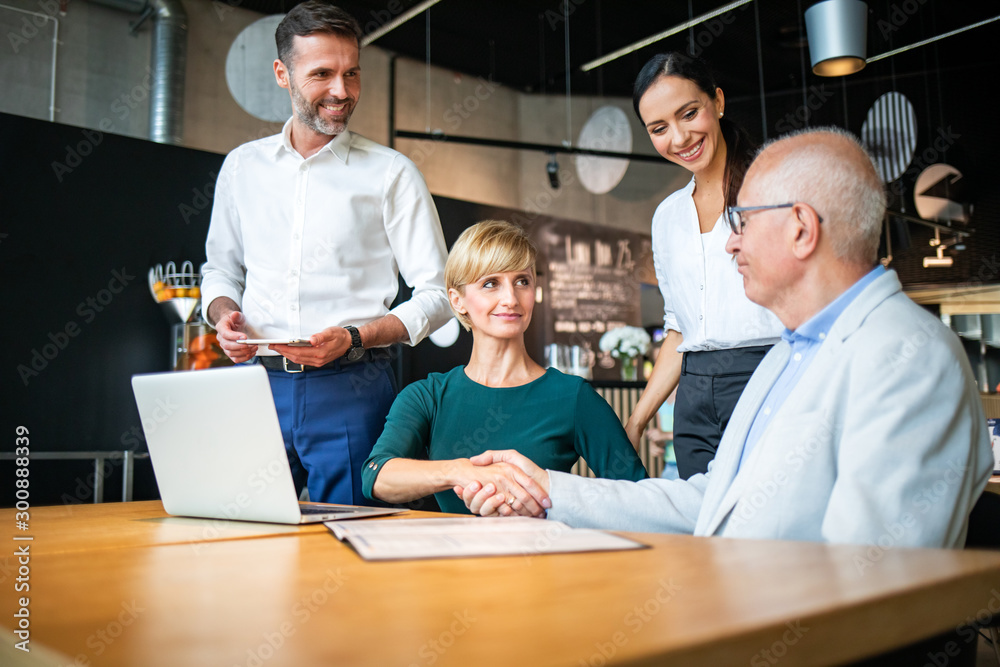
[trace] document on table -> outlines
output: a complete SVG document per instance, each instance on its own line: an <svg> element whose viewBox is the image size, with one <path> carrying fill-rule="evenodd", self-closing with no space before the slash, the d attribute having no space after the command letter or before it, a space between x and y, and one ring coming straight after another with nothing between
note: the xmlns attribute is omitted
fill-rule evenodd
<svg viewBox="0 0 1000 667"><path fill-rule="evenodd" d="M388 560L517 555L623 550L646 548L644 544L604 532L590 529L574 529L561 522L522 517L496 518L470 518L444 519L405 519L386 521L333 521L324 523L337 538L348 543L366 560Z"/></svg>

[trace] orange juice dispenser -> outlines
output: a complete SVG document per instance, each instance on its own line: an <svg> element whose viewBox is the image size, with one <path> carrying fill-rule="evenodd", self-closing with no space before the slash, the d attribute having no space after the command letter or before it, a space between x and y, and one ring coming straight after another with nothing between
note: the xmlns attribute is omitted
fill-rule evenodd
<svg viewBox="0 0 1000 667"><path fill-rule="evenodd" d="M192 261L184 261L179 270L174 262L150 268L148 276L150 291L172 325L171 330L171 368L178 371L203 369L212 367L232 365L219 346L215 331L201 320L201 294L200 289L202 270L195 271Z"/></svg>

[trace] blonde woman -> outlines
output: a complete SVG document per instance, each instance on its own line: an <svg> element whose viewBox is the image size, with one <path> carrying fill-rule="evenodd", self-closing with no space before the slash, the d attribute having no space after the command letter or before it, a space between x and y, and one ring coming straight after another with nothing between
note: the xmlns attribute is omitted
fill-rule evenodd
<svg viewBox="0 0 1000 667"><path fill-rule="evenodd" d="M617 479L639 480L648 476L611 407L582 379L542 367L527 355L523 334L530 323L535 300L535 247L520 227L504 221L485 221L468 228L454 245L445 267L445 281L452 310L463 326L473 334L473 349L469 363L407 386L392 405L385 428L362 471L363 491L368 498L398 504L435 494L442 511L468 513L463 501L452 492L453 487L493 487L516 513L536 515L542 510L532 497L544 497L527 475L508 463L474 467L468 458L487 450L514 448L543 468L568 471L581 456L599 476Z"/></svg>

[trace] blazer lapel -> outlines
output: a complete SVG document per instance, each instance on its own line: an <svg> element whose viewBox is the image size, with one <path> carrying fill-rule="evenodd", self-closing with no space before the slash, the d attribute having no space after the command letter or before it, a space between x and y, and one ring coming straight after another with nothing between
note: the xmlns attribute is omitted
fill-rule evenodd
<svg viewBox="0 0 1000 667"><path fill-rule="evenodd" d="M789 345L781 340L761 363L741 397L725 433L712 469L712 482L708 487L695 535L713 535L732 510L752 478L760 447L766 446L768 431L781 418L780 410L763 434L741 470L739 466L745 441L757 413L767 394L787 363L790 353ZM889 270L864 290L836 321L829 335L840 343L858 329L871 311L883 301L902 289L894 271ZM822 358L822 349L800 382L808 379L822 364L816 365Z"/></svg>
<svg viewBox="0 0 1000 667"><path fill-rule="evenodd" d="M759 409L775 381L788 361L790 349L787 343L780 340L764 358L751 378L739 400L724 434L716 457L712 463L710 474L711 478L701 510L695 535L712 535L725 516L724 508L728 505L730 509L739 496L738 489L742 487L741 480L747 476L738 474L746 438Z"/></svg>

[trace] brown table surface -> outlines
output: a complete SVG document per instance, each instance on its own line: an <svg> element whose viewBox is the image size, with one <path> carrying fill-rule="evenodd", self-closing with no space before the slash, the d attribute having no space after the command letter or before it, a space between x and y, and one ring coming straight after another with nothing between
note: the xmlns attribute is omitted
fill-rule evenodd
<svg viewBox="0 0 1000 667"><path fill-rule="evenodd" d="M991 492L1000 494L1000 475L992 475L988 481L986 490Z"/></svg>
<svg viewBox="0 0 1000 667"><path fill-rule="evenodd" d="M33 549L38 553L56 553L175 544L186 544L197 553L203 544L215 541L299 535L311 533L329 533L323 524L292 525L178 517L166 515L159 500L115 503L67 505L32 508L28 534L33 535ZM0 509L0 523L5 531L20 532L14 528L15 514L13 509ZM392 516L411 517L420 515L437 516L441 514L406 512ZM0 566L4 563L0 555Z"/></svg>
<svg viewBox="0 0 1000 667"><path fill-rule="evenodd" d="M31 656L0 650L0 657L42 659L41 644L59 653L52 664L172 666L373 665L538 665L671 664L692 665L769 664L768 655L786 665L829 664L870 655L956 627L967 618L1000 610L1000 552L921 550L645 534L630 534L653 548L622 552L368 563L320 527L297 528L295 539L267 539L273 533L198 541L163 539L151 520L166 518L147 503L109 504L97 510L32 511L30 576ZM8 566L1 583L0 626L11 627L16 606L12 572ZM13 511L0 511L8 545L13 543Z"/></svg>

